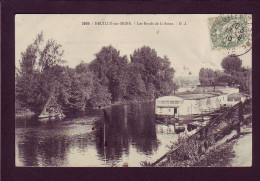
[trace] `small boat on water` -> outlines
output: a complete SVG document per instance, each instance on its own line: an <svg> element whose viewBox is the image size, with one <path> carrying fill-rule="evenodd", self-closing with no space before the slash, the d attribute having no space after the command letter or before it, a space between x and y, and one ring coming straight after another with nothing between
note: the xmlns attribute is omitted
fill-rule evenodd
<svg viewBox="0 0 260 181"><path fill-rule="evenodd" d="M41 113L38 117L39 119L56 118L61 118L65 117L65 116L62 111L60 107L57 103L54 97L52 96L51 95L44 107Z"/></svg>
<svg viewBox="0 0 260 181"><path fill-rule="evenodd" d="M41 119L46 118L62 118L66 116L63 114L58 113L56 114L50 114L46 113L48 114L41 114L37 117Z"/></svg>

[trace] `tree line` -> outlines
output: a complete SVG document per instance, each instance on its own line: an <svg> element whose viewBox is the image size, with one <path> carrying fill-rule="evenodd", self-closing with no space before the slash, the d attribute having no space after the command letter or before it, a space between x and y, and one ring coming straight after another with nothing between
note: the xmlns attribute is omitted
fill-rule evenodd
<svg viewBox="0 0 260 181"><path fill-rule="evenodd" d="M234 55L231 55L226 57L222 60L221 65L223 69L223 71L217 70L215 71L209 68L201 68L199 74L199 80L201 85L204 86L229 85L227 86L238 86L241 92L248 93L250 88L249 82L251 82L250 76L251 72L251 69L248 69L244 67L242 67L242 61L238 56Z"/></svg>
<svg viewBox="0 0 260 181"><path fill-rule="evenodd" d="M164 95L170 95L176 87L173 80L175 70L170 66L170 62L167 56L162 57L158 56L156 51L148 46L144 46L135 50L130 56L130 62L126 55L120 55L120 51L110 45L102 47L100 51L95 54L95 59L89 63L82 62L73 68L64 65L65 61L63 58L64 51L61 45L54 40L50 40L44 41L43 33L40 33L21 55L20 63L20 67L16 69L15 80L16 110L21 110L28 109L39 114L50 96L53 95L64 112L71 115L80 113L84 113L87 107L94 107L99 105L104 106L112 103L123 102L131 100L151 100Z"/></svg>

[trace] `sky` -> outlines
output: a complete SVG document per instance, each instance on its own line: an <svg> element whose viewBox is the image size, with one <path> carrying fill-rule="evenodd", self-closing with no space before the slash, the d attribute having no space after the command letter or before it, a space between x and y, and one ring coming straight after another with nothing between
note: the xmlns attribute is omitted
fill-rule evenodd
<svg viewBox="0 0 260 181"><path fill-rule="evenodd" d="M15 18L15 58L16 66L19 67L19 61L21 58L21 53L25 51L29 44L33 43L36 37L42 30L45 41L52 39L57 41L57 43L61 44L64 51L64 59L68 62L65 64L73 68L82 61L88 63L95 59L95 54L99 52L103 46L111 45L120 51L120 56L127 55L130 62L130 55L137 49L145 45L155 49L158 55L162 57L165 55L169 58L171 65L176 71L174 76L188 76L190 71L192 76L198 76L200 68L204 67L221 70L221 60L228 55L226 50L212 50L212 45L209 33L209 26L208 19L219 15L201 15L197 14L189 15L171 15L167 14L161 15L131 15L87 14L73 14L68 15L62 14L17 14ZM252 61L252 51L249 52L239 57L242 61L242 66L247 66L251 67ZM95 25L95 22L110 22L114 23L127 22L132 25ZM89 25L82 25L82 22L89 22Z"/></svg>

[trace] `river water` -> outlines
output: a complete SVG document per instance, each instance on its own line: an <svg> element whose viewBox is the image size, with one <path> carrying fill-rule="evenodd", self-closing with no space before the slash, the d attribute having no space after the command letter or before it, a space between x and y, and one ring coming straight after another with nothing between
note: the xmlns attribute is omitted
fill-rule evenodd
<svg viewBox="0 0 260 181"><path fill-rule="evenodd" d="M123 165L131 167L139 167L142 161L154 162L168 151L170 145L178 139L178 134L174 133L174 126L166 126L155 121L154 108L154 102L143 103L115 106L105 109L110 117L110 123L106 125L105 133L106 147L103 143L104 137L104 130L103 117L103 110L90 110L87 116L75 118L65 118L61 120L42 120L40 121L36 118L16 119L15 142L16 166L36 166L43 167L47 166L62 167L94 167L113 166L122 167Z"/></svg>

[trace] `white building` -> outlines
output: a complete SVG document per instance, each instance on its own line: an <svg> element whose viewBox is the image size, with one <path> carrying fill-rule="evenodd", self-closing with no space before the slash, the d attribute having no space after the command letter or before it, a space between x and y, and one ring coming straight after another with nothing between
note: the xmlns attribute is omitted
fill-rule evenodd
<svg viewBox="0 0 260 181"><path fill-rule="evenodd" d="M233 106L241 101L244 102L248 97L249 99L249 96L245 94L241 93L238 92L238 93L227 94L223 100L222 102L221 100L221 106Z"/></svg>
<svg viewBox="0 0 260 181"><path fill-rule="evenodd" d="M187 115L200 114L204 112L205 111L211 111L220 107L220 100L219 95L207 94L186 94L188 95L174 96L167 96L161 97L156 100L156 103L155 114L159 116L173 116L177 117Z"/></svg>
<svg viewBox="0 0 260 181"><path fill-rule="evenodd" d="M174 96L163 96L165 97L161 97L157 99L156 98L155 110L155 114L158 116L175 116L175 117L179 115L179 113L180 109L179 109L182 104L183 106L184 100L182 98Z"/></svg>
<svg viewBox="0 0 260 181"><path fill-rule="evenodd" d="M211 112L221 107L222 106L232 106L236 104L240 101L244 101L247 97L245 94L241 94L238 89L232 88L228 88L230 89L222 89L224 90L218 93L214 92L215 93L209 93L205 94L205 93L190 94L175 96L166 96L156 99L155 109L155 113L158 117L163 116L172 116L176 117L183 116L200 114L208 112Z"/></svg>

